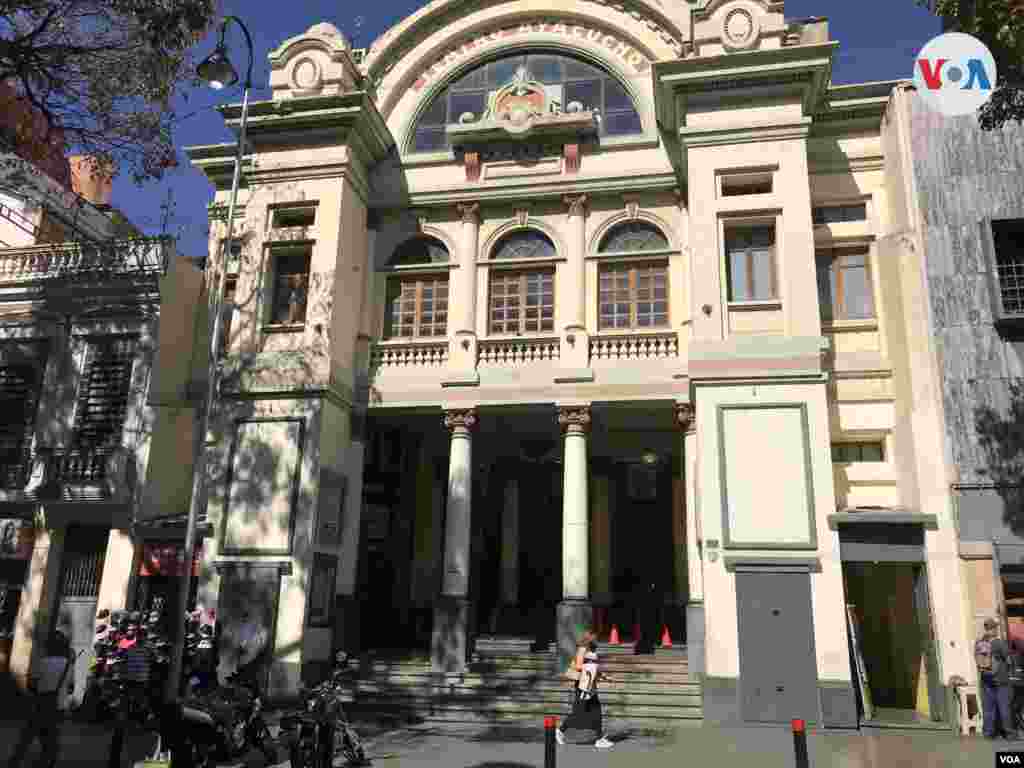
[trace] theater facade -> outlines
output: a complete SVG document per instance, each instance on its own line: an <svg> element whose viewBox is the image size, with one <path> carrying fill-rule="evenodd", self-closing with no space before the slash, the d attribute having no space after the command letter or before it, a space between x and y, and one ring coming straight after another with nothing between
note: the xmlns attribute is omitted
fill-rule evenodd
<svg viewBox="0 0 1024 768"><path fill-rule="evenodd" d="M674 643L687 645L691 671L701 677L707 720L785 721L794 716L837 727L858 723L848 627L855 626L875 706L938 721L947 716L950 675L974 678L948 491L931 471L943 445L941 420L911 368L930 346L919 333L920 252L896 226L911 183L898 157L909 136L889 113L894 82L832 85L833 42L825 19L787 20L782 0L575 0L433 1L358 51L331 24L317 24L270 53L272 98L249 105L249 143L233 250L210 265L234 307L225 326L221 399L209 444L212 450L201 600L228 622L248 608L273 627L272 690L288 691L326 662L332 649L429 649L438 672L458 674L481 635L529 637L567 652L581 623L630 639L638 607L653 594ZM216 187L210 250L221 250L234 147L220 143L187 150ZM228 127L239 129L241 105L221 109Z"/></svg>

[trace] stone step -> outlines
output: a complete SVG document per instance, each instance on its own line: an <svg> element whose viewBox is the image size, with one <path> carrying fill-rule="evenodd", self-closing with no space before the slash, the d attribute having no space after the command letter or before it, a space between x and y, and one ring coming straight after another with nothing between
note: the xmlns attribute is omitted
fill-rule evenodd
<svg viewBox="0 0 1024 768"><path fill-rule="evenodd" d="M477 681L489 682L502 681L522 683L533 683L548 682L562 686L567 684L559 670L530 668L511 669L473 670L457 675L443 676L424 668L394 668L362 674L357 678L356 683L376 682L430 686L457 683L465 684ZM692 675L684 671L618 670L605 668L606 672L617 680L619 685L646 684L684 685L699 683Z"/></svg>
<svg viewBox="0 0 1024 768"><path fill-rule="evenodd" d="M486 722L519 721L537 722L548 716L555 716L565 720L567 707L546 703L528 704L512 702L505 704L482 706L452 704L430 708L421 705L417 702L390 701L379 703L375 702L351 707L349 714L357 723L363 719L377 721L390 718L415 722L438 721ZM603 708L604 719L612 720L691 721L704 719L701 707L669 707L609 705Z"/></svg>
<svg viewBox="0 0 1024 768"><path fill-rule="evenodd" d="M420 675L393 676L359 680L354 687L357 692L391 691L399 687L420 690L434 690L436 686L444 690L513 689L517 690L556 691L564 692L568 690L568 682L548 677L499 677L468 675L445 683L427 679ZM601 689L609 692L620 691L657 694L700 695L702 690L700 683L693 679L677 680L656 679L651 680L643 679L629 679L622 682L604 684Z"/></svg>
<svg viewBox="0 0 1024 768"><path fill-rule="evenodd" d="M640 656L605 656L600 663L606 670L637 671L648 671L672 673L686 673L689 668L688 661L680 659L658 659ZM560 665L556 657L516 656L505 656L475 657L468 665L469 671L485 670L542 669L557 669ZM390 660L380 659L370 659L352 664L353 668L362 673L371 673L396 669L432 670L430 659L416 658Z"/></svg>
<svg viewBox="0 0 1024 768"><path fill-rule="evenodd" d="M568 706L568 691L534 691L530 690L482 691L478 689L456 689L437 695L407 691L360 691L355 702L361 705L377 701L416 703L425 707L436 706L462 705L487 707L513 705L533 706L540 705ZM607 706L685 708L702 707L702 698L699 693L656 693L616 691L601 691L601 701Z"/></svg>

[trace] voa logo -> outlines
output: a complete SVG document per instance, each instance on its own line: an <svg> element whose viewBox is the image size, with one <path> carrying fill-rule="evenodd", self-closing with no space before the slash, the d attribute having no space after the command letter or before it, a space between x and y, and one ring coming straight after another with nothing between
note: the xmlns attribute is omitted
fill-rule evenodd
<svg viewBox="0 0 1024 768"><path fill-rule="evenodd" d="M914 83L918 92L931 106L944 114L952 116L973 113L991 97L997 78L995 60L987 46L972 36L961 33L946 33L930 40L921 50L915 60L914 73Z"/></svg>
<svg viewBox="0 0 1024 768"><path fill-rule="evenodd" d="M997 753L997 765L1016 766L1024 765L1022 761L1022 757L1020 753Z"/></svg>

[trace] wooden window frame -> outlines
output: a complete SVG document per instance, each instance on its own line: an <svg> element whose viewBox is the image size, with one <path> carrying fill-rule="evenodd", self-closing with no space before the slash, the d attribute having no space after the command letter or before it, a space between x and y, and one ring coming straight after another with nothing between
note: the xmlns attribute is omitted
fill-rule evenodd
<svg viewBox="0 0 1024 768"><path fill-rule="evenodd" d="M849 246L824 248L816 250L816 269L818 258L828 256L829 264L829 277L835 273L835 291L831 289L831 280L829 281L832 318L823 321L827 323L838 322L865 322L877 320L877 308L874 293L874 278L871 266L871 249L866 246ZM851 253L864 254L864 268L867 286L867 297L870 302L871 308L870 314L864 317L847 317L848 309L845 305L844 284L845 272L852 268L837 268L837 261L842 256Z"/></svg>
<svg viewBox="0 0 1024 768"><path fill-rule="evenodd" d="M555 310L557 299L555 280L556 272L553 267L542 267L537 269L491 270L488 279L488 302L487 333L492 336L511 337L550 334L555 333ZM526 330L527 288L527 278L534 275L549 276L551 280L551 329ZM519 316L516 322L518 327L515 331L503 330L494 330L493 321L494 301L496 297L494 291L494 280L504 280L514 276L519 282ZM537 317L539 325L543 325L543 315ZM541 304L537 306L541 313L545 305ZM502 321L507 326L509 321Z"/></svg>
<svg viewBox="0 0 1024 768"><path fill-rule="evenodd" d="M667 260L651 260L647 261L630 261L626 262L610 261L598 264L598 332L629 331L635 332L658 331L671 328L671 309L669 280L670 276L669 264ZM666 304L665 323L656 325L640 326L638 322L638 306L640 302L637 296L638 271L655 267L662 269L665 277ZM604 326L604 317L601 312L602 297L601 286L601 278L606 271L620 269L629 273L629 325L625 327Z"/></svg>
<svg viewBox="0 0 1024 768"><path fill-rule="evenodd" d="M382 331L382 341L440 340L447 337L450 308L450 285L449 274L433 272L427 273L417 272L409 275L393 275L388 277L385 286L384 322ZM421 334L423 307L423 287L428 280L436 286L442 283L446 286L446 298L444 333L427 335ZM411 283L416 285L413 331L413 335L395 335L393 328L393 302L401 297L401 285ZM392 294L392 285L400 287L397 294ZM433 309L435 316L437 312L435 295L435 305ZM439 325L435 318L432 327Z"/></svg>
<svg viewBox="0 0 1024 768"><path fill-rule="evenodd" d="M286 247L282 246L272 247L270 251L272 262L272 272L273 278L271 299L266 326L270 329L302 329L305 325L308 313L309 294L312 254L312 245L307 245L295 247ZM284 274L293 275L304 275L305 298L302 304L301 319L295 320L289 310L289 320L279 320L277 316L281 306L281 284ZM285 256L302 256L305 260L305 271L282 273L280 267L280 259ZM291 309L293 305L290 302L287 306Z"/></svg>
<svg viewBox="0 0 1024 768"><path fill-rule="evenodd" d="M728 303L735 304L766 302L777 302L781 300L779 288L778 263L778 223L774 220L770 222L726 222L724 226L724 239L726 286L726 295ZM746 247L747 298L738 299L732 296L732 256L734 249L730 248L730 239L737 231L761 229L768 228L772 233L772 242L768 249L770 288L769 297L753 297L754 289L754 248L752 244Z"/></svg>

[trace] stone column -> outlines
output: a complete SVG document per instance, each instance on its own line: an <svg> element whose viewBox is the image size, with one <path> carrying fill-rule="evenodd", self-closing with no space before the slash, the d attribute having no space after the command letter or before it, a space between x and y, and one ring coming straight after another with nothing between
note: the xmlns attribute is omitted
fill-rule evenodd
<svg viewBox="0 0 1024 768"><path fill-rule="evenodd" d="M586 326L586 274L585 270L587 195L565 196L564 201L568 209L566 235L567 246L566 261L562 274L558 277L560 287L556 286L560 301L558 312L563 326L560 361L562 367L580 373L589 367L589 342Z"/></svg>
<svg viewBox="0 0 1024 768"><path fill-rule="evenodd" d="M431 644L432 663L435 670L446 673L457 673L464 670L468 656L467 633L471 608L469 597L470 547L471 541L472 459L472 442L471 433L476 421L475 410L469 409L445 412L444 424L451 432L442 593L436 605Z"/></svg>
<svg viewBox="0 0 1024 768"><path fill-rule="evenodd" d="M457 209L462 222L457 255L458 268L451 273L452 279L449 297L450 349L449 362L454 380L470 379L475 384L478 380L475 373L477 354L476 333L477 259L480 221L479 214L479 202L457 204Z"/></svg>
<svg viewBox="0 0 1024 768"><path fill-rule="evenodd" d="M45 644L46 635L51 626L56 604L66 531L66 525L54 525L45 523L45 508L37 521L32 555L27 571L15 624L10 661L10 671L20 688L25 688L34 661Z"/></svg>
<svg viewBox="0 0 1024 768"><path fill-rule="evenodd" d="M508 477L505 487L504 503L502 514L501 563L501 603L505 609L518 605L519 574L519 477L517 472Z"/></svg>
<svg viewBox="0 0 1024 768"><path fill-rule="evenodd" d="M588 464L587 455L587 434L590 422L589 405L559 408L558 421L565 435L563 489L563 530L562 534L563 596L557 612L556 637L562 669L574 655L576 635L581 628L592 624L593 618L589 590Z"/></svg>
<svg viewBox="0 0 1024 768"><path fill-rule="evenodd" d="M686 610L686 638L690 671L697 676L704 675L704 649L705 619L703 597L703 566L701 554L700 528L697 487L697 432L694 406L689 403L676 403L677 422L684 436L683 468L685 488L685 505L686 527L685 532L688 594Z"/></svg>

